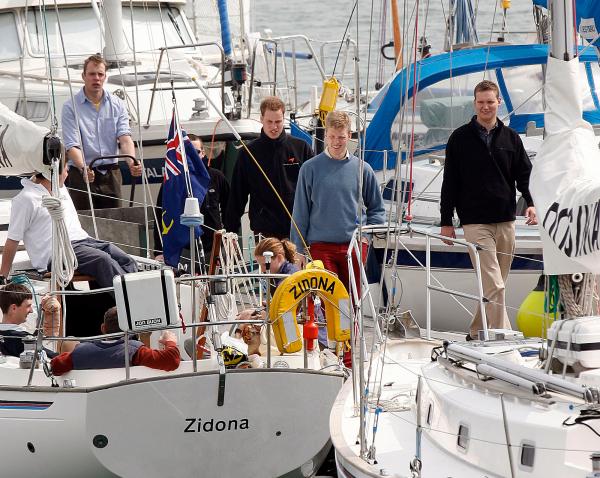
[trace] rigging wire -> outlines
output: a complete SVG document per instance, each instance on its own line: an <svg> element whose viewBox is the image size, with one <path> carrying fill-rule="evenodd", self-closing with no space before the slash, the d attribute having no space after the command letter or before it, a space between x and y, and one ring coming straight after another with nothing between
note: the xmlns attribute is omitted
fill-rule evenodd
<svg viewBox="0 0 600 478"><path fill-rule="evenodd" d="M357 10L358 4L358 0L355 0L352 10L348 19L348 21L342 37L340 41L340 45L335 61L333 71L331 76L333 77L335 76L335 72L340 55L351 21L354 14L355 10ZM358 14L357 17L358 19Z"/></svg>

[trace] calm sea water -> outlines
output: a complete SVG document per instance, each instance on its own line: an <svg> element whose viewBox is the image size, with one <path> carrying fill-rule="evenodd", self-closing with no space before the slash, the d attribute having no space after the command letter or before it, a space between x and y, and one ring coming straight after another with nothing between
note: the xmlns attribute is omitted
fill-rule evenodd
<svg viewBox="0 0 600 478"><path fill-rule="evenodd" d="M348 34L359 43L360 72L362 89L366 87L368 74L369 90L378 81L377 74L380 67L380 41L382 4L391 2L387 0L360 1L353 14L354 0L293 0L287 1L253 0L252 31L272 30L272 36L303 34L312 39L324 41L341 39L349 21ZM424 34L432 47L432 52L443 51L446 20L449 0L439 0L435 1L419 0L419 36ZM480 41L495 40L502 26L502 10L499 5L500 1L488 0L473 1L479 5L476 25ZM507 25L510 32L534 31L531 0L519 0L507 12ZM311 84L320 85L320 77L314 63L302 60L298 65L299 76L302 80L301 92L307 93ZM340 44L327 46L325 53L325 70L330 75ZM413 25L415 15L415 0L397 0L400 13L406 12ZM384 44L392 39L390 20L391 16L388 9L385 25ZM381 77L385 80L391 74L393 66L392 61L383 61L383 73ZM524 41L526 35L520 34L511 38ZM336 71L338 75L343 65L340 59ZM404 27L405 32L414 31L412 27ZM299 44L296 51L306 51ZM348 71L353 66L349 63L346 67ZM387 53L392 54L394 49L389 49ZM371 9L373 5L373 12L371 21Z"/></svg>

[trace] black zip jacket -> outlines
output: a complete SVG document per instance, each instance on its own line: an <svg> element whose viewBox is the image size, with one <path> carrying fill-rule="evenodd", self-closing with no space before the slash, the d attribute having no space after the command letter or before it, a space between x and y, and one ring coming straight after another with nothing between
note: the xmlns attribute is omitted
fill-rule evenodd
<svg viewBox="0 0 600 478"><path fill-rule="evenodd" d="M478 125L474 116L470 123L462 126L453 132L447 142L443 181L441 192L441 226L451 226L454 208L462 224L488 224L511 221L516 218L516 188L520 191L528 206L533 206L533 201L529 192L529 180L531 169L531 164L518 134L498 120L491 142L489 151L478 131Z"/></svg>
<svg viewBox="0 0 600 478"><path fill-rule="evenodd" d="M241 148L232 176L229 201L224 221L226 230L237 233L241 227L241 218L250 195L249 210L250 227L256 234L260 232L276 235L280 237L288 237L290 229L290 218L269 184L246 150ZM314 155L312 149L305 141L288 135L284 132L275 140L268 137L262 129L260 137L249 143L248 147L283 200L288 210L292 212L296 185L301 164Z"/></svg>

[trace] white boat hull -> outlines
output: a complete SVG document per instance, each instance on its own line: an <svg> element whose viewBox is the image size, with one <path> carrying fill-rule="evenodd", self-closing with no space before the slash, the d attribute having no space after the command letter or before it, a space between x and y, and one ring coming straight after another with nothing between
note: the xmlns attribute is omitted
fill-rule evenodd
<svg viewBox="0 0 600 478"><path fill-rule="evenodd" d="M315 472L327 453L329 443L328 420L329 412L343 381L342 375L291 369L246 369L226 372L222 407L218 406L219 374L215 371L149 378L88 388L54 389L48 387L27 389L3 387L0 392L0 416L3 432L0 437L0 448L9 460L3 460L3 475L15 478L37 476L42 469L45 477L165 477L228 477L251 476L255 477L308 476ZM46 403L38 406L22 402Z"/></svg>
<svg viewBox="0 0 600 478"><path fill-rule="evenodd" d="M369 412L366 419L366 451L374 450L370 459L362 458L357 440L360 422L354 403L351 379L346 382L335 401L330 418L331 437L335 450L339 478L410 477L411 463L418 455L422 464L420 478L459 477L463 478L540 477L580 478L592 472L591 454L600 451L600 440L594 430L581 425L566 427L565 422L573 423L586 404L577 398L556 393L548 396L535 396L525 387L519 388L498 380L485 381L470 370L453 365L445 366L443 357L434 362L426 356L436 344L417 340L389 341L385 348L385 364L381 378L369 385ZM515 344L503 348L502 343L489 343L490 353L499 357ZM376 434L373 439L375 401L381 409L377 419ZM525 459L523 448L530 446L534 451ZM458 439L461 427L467 430L462 441ZM536 364L537 357L521 360ZM383 384L381 395L377 398L379 383ZM378 360L377 353L370 361L375 365ZM471 346L485 351L483 344ZM418 393L419 376L422 388ZM506 361L520 360L514 356ZM419 435L417 425L422 427ZM416 450L419 441L420 453Z"/></svg>

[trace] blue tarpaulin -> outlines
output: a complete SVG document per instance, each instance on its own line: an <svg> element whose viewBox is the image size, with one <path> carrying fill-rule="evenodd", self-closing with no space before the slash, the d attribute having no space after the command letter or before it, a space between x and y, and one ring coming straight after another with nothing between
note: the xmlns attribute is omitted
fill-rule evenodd
<svg viewBox="0 0 600 478"><path fill-rule="evenodd" d="M415 92L414 85L419 91L434 84L449 78L487 70L498 70L503 68L527 65L545 64L548 56L548 45L532 45L508 45L489 48L468 49L437 55L421 60L417 68L418 83L413 79L414 69L412 65L406 67L397 73L393 79L382 89L369 105L369 111L376 111L367 129L365 145L365 160L376 170L381 170L384 162L384 150L388 151L387 167L393 168L396 161L395 149L392 145L391 133L395 127L394 121L403 103L410 100ZM519 132L524 132L528 122L533 121L539 127L543 127L543 112L535 113L521 113L517 111L511 116L510 126ZM580 62L598 62L597 51L589 48L579 55ZM600 123L600 110L584 111L584 119L594 124ZM445 144L438 144L426 150L415 151L415 155L445 148ZM502 91L503 99L508 103L510 92ZM407 92L406 97L400 92Z"/></svg>

